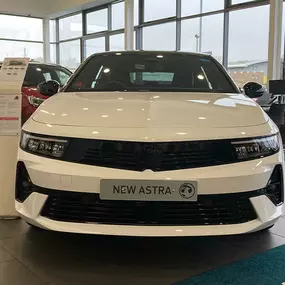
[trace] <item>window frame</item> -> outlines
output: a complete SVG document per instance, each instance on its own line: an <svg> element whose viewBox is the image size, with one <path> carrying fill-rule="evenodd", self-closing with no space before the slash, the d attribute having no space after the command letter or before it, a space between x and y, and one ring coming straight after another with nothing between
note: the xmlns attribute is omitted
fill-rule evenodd
<svg viewBox="0 0 285 285"><path fill-rule="evenodd" d="M43 47L44 41L43 43L43 38L44 36L42 32L42 38L40 39L36 39L28 40L24 38L3 37L0 36L0 46L2 41L3 43L4 41L9 42L15 42L24 43L41 44L42 46ZM7 16L22 18L33 19L37 19L42 21L42 26L43 24L43 20L41 17L29 16L20 15L14 14L13 15L5 13L0 13L0 15ZM43 48L42 49L41 57L44 58L44 55ZM0 60L1 62L1 58Z"/></svg>
<svg viewBox="0 0 285 285"><path fill-rule="evenodd" d="M223 13L224 17L223 29L222 58L223 65L227 68L228 64L229 31L229 12L237 10L257 7L269 4L269 0L255 0L242 3L232 4L232 0L224 0L224 5L223 9L187 16L181 16L181 0L176 0L176 12L174 16L164 18L146 22L144 21L145 7L145 0L133 0L138 2L138 23L134 28L136 36L135 41L135 50L143 50L143 28L145 27L157 25L175 21L176 25L176 50L179 51L181 46L181 21L184 20L198 18ZM83 35L79 38L81 41L81 58L82 62L86 58L85 53L84 44L86 40L98 37L105 36L105 50L110 51L110 36L117 34L124 33L124 29L112 30L112 5L122 2L124 0L119 0L110 3L101 5L81 11L82 15ZM87 34L86 28L86 15L89 13L104 9L107 8L108 14L108 30L96 33ZM60 42L57 35L57 63L61 62L60 61L59 47L58 46ZM57 25L57 32L58 30L58 20L78 13L77 11L76 13L68 14L56 19Z"/></svg>

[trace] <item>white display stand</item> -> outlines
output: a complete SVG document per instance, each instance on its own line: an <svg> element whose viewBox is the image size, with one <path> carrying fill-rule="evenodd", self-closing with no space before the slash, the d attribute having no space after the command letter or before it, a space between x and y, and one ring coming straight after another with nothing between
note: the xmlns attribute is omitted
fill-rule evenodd
<svg viewBox="0 0 285 285"><path fill-rule="evenodd" d="M15 194L15 185L17 154L21 129L21 99L22 101L21 89L29 62L29 58L6 58L4 61L0 70L0 218L16 218L18 216L15 210L15 204L14 200Z"/></svg>

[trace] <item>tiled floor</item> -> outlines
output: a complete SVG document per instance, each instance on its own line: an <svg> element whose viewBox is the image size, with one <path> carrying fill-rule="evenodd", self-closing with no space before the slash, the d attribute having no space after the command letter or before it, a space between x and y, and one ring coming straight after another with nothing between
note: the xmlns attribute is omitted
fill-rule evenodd
<svg viewBox="0 0 285 285"><path fill-rule="evenodd" d="M168 285L200 273L241 259L280 245L285 244L285 217L283 217L270 232L266 232L240 236L200 238L180 238L176 239L162 238L130 238L75 235L33 230L21 220L6 221L0 221L0 285L82 285L128 284Z"/></svg>

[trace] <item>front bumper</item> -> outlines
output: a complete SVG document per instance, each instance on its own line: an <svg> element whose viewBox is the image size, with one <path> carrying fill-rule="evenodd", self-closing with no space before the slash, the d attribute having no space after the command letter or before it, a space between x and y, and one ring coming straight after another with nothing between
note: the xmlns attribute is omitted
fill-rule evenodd
<svg viewBox="0 0 285 285"><path fill-rule="evenodd" d="M207 195L243 193L265 188L276 166L284 163L282 151L275 155L261 159L228 165L185 170L161 172L156 173L151 171L138 172L104 168L77 164L53 160L33 155L19 150L19 161L23 162L33 184L42 188L79 193L100 193L100 179L171 180L194 180L198 182L198 195ZM34 192L22 203L16 201L16 209L22 218L32 224L42 228L56 231L76 233L130 236L195 236L241 234L261 230L275 223L282 214L282 205L276 205L265 195L249 198L256 215L255 219L244 223L227 225L198 225L194 226L174 225L126 225L91 223L65 222L50 219L42 216L41 212L50 193L40 193Z"/></svg>

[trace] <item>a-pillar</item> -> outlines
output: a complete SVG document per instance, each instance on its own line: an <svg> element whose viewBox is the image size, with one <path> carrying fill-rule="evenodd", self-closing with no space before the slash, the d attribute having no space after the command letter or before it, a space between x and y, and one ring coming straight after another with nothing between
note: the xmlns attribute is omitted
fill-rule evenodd
<svg viewBox="0 0 285 285"><path fill-rule="evenodd" d="M134 0L126 0L124 1L125 5L125 50L134 50Z"/></svg>

